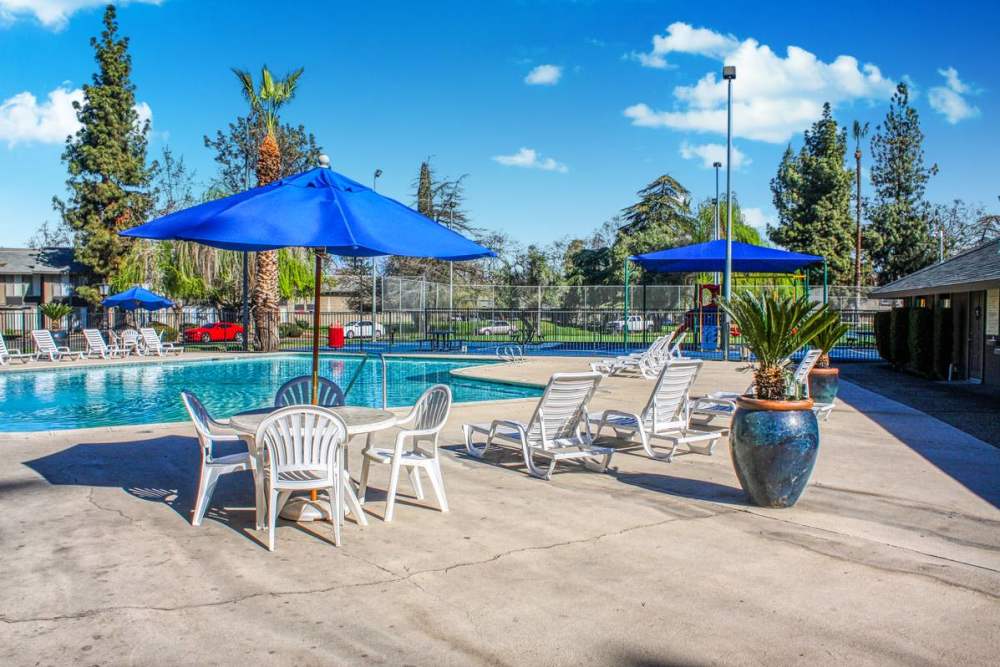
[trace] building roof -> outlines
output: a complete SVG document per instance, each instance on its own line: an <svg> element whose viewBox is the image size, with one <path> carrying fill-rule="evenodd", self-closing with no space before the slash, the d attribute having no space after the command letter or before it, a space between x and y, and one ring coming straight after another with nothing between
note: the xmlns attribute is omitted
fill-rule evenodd
<svg viewBox="0 0 1000 667"><path fill-rule="evenodd" d="M870 296L890 298L959 291L971 291L1000 286L1000 239L995 239L940 263L926 267L872 291Z"/></svg>
<svg viewBox="0 0 1000 667"><path fill-rule="evenodd" d="M0 248L0 274L42 274L85 273L87 268L74 260L74 249L70 247L52 247L50 248Z"/></svg>

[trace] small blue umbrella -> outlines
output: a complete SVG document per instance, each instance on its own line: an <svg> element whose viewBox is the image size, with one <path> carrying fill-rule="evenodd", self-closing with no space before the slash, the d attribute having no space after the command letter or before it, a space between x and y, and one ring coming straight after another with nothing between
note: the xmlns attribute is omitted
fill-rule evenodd
<svg viewBox="0 0 1000 667"><path fill-rule="evenodd" d="M107 297L101 302L104 307L115 307L127 310L143 309L153 311L171 307L174 305L172 301L165 297L138 286L136 286L121 293Z"/></svg>

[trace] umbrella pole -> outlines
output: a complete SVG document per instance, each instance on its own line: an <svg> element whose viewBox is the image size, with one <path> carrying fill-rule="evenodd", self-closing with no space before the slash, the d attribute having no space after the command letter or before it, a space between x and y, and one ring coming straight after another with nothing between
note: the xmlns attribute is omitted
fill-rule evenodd
<svg viewBox="0 0 1000 667"><path fill-rule="evenodd" d="M244 352L249 351L249 297L248 293L249 279L248 251L242 251L242 316L243 338L243 343L242 347Z"/></svg>
<svg viewBox="0 0 1000 667"><path fill-rule="evenodd" d="M322 273L322 265L324 253L322 250L317 250L315 254L314 297L313 330L312 357L312 405L318 405L319 365L320 310Z"/></svg>

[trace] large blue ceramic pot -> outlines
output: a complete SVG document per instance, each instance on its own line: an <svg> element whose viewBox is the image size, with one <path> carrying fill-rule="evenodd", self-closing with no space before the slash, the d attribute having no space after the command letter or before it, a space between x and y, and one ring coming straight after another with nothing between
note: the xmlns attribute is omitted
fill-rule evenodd
<svg viewBox="0 0 1000 667"><path fill-rule="evenodd" d="M815 368L810 371L808 378L809 390L809 395L815 402L822 403L832 403L837 395L839 387L839 370L836 368Z"/></svg>
<svg viewBox="0 0 1000 667"><path fill-rule="evenodd" d="M740 483L754 504L765 507L789 507L795 504L808 482L816 460L819 442L818 424L812 409L813 403L811 399L793 401L772 401L742 397L737 400L737 407L732 420L730 447L734 467Z"/></svg>

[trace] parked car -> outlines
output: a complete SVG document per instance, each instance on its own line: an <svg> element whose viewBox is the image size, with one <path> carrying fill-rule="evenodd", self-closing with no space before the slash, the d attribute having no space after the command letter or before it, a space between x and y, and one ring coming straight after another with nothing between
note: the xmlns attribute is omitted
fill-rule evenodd
<svg viewBox="0 0 1000 667"><path fill-rule="evenodd" d="M194 343L229 342L243 343L244 333L243 327L239 324L228 322L216 322L185 330L183 334L186 341Z"/></svg>
<svg viewBox="0 0 1000 667"><path fill-rule="evenodd" d="M349 322L344 325L344 336L349 339L365 337L371 337L373 324L371 320L364 320L360 321L353 321ZM375 333L376 337L385 337L384 325L375 323Z"/></svg>
<svg viewBox="0 0 1000 667"><path fill-rule="evenodd" d="M627 322L629 332L641 332L654 329L654 325L653 321L644 318L640 315L629 315L627 318L623 318L609 323L609 328L616 332L622 332Z"/></svg>
<svg viewBox="0 0 1000 667"><path fill-rule="evenodd" d="M517 330L515 325L505 320L494 320L489 324L479 328L476 332L481 335L514 334Z"/></svg>

